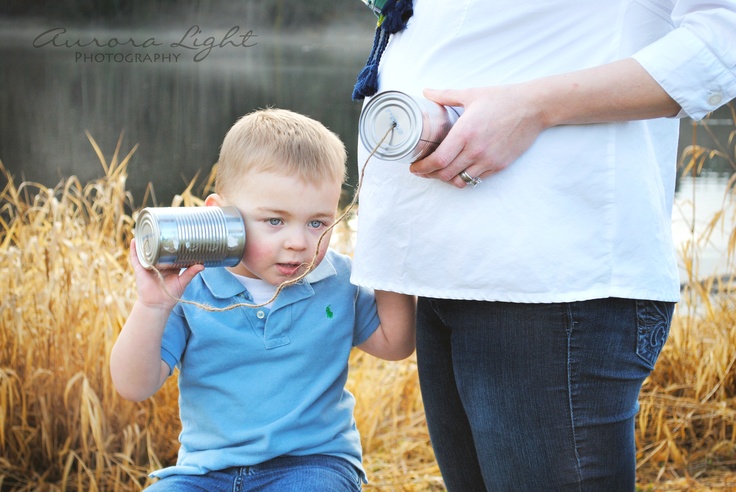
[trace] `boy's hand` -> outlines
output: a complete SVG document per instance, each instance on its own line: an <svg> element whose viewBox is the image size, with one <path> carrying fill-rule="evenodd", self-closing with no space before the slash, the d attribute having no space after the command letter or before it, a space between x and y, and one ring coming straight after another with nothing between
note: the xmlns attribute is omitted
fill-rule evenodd
<svg viewBox="0 0 736 492"><path fill-rule="evenodd" d="M132 239L130 250L130 260L134 268L138 297L138 301L149 307L170 310L174 307L177 301L183 294L190 281L200 272L204 269L204 265L194 265L185 269L180 273L180 269L165 269L159 271L163 279L163 283L155 270L147 270L140 263L138 259L135 239Z"/></svg>

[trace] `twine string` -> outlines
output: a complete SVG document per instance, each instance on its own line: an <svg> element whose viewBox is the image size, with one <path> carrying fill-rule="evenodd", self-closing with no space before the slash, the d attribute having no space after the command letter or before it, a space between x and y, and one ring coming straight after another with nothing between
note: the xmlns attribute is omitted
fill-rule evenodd
<svg viewBox="0 0 736 492"><path fill-rule="evenodd" d="M216 307L189 300L185 300L171 293L166 286L164 278L160 270L154 266L153 269L159 279L162 289L169 297L177 302L194 306L209 312L222 312L241 307L256 308L267 306L275 300L284 288L296 284L306 277L315 268L323 240L332 229L346 218L357 203L362 185L365 172L368 163L397 125L394 121L389 128L367 157L361 169L357 188L352 200L343 213L331 224L323 231L318 240L315 252L309 264L305 262L301 266L307 266L306 270L295 278L286 280L280 284L270 299L262 303L256 304L244 302L236 303L223 307Z"/></svg>

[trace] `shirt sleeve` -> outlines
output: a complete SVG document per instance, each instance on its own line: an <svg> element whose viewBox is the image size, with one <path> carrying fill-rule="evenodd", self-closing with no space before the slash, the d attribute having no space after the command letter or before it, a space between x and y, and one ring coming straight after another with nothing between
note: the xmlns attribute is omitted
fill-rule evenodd
<svg viewBox="0 0 736 492"><path fill-rule="evenodd" d="M186 320L180 305L177 305L171 313L166 325L162 340L161 355L162 360L169 366L171 375L174 369L178 364L186 346L188 335L188 328Z"/></svg>
<svg viewBox="0 0 736 492"><path fill-rule="evenodd" d="M373 289L362 287L356 287L355 308L356 313L355 326L353 340L353 346L359 345L365 341L373 334L380 324L380 320L378 316L374 293Z"/></svg>
<svg viewBox="0 0 736 492"><path fill-rule="evenodd" d="M709 2L690 0L674 1L672 12L673 30L661 38L632 55L682 108L678 117L689 116L698 121L709 113L736 97L736 2L732 0L718 0Z"/></svg>

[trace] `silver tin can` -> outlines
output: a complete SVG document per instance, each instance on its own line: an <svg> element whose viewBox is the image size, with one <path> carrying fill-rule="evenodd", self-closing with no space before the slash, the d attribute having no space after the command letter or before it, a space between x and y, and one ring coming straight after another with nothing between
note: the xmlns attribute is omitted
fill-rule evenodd
<svg viewBox="0 0 736 492"><path fill-rule="evenodd" d="M136 220L134 234L136 238L137 254L140 263L147 269L181 268L196 264L202 264L206 267L225 266L236 266L242 258L245 246L245 226L242 216L235 207L222 207L206 206L204 207L154 207L141 210Z"/></svg>
<svg viewBox="0 0 736 492"><path fill-rule="evenodd" d="M444 106L424 98L414 97L398 91L385 91L373 96L363 109L359 119L359 135L362 143L370 152L375 148L390 128L392 124L396 125L383 143L376 149L375 156L386 161L413 162L421 159L432 153L448 133L459 116L458 108Z"/></svg>

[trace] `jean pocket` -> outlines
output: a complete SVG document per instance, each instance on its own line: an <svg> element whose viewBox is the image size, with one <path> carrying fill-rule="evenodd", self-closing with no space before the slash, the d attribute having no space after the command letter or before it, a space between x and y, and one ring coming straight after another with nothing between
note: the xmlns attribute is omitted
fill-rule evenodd
<svg viewBox="0 0 736 492"><path fill-rule="evenodd" d="M657 359L667 339L671 323L672 316L674 308L674 303L669 302L642 300L638 300L636 304L637 312L637 355L653 369Z"/></svg>

